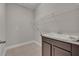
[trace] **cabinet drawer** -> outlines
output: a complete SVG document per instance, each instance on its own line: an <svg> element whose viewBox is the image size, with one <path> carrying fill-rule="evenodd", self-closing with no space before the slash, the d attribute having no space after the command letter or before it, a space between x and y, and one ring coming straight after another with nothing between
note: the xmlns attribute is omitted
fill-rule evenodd
<svg viewBox="0 0 79 59"><path fill-rule="evenodd" d="M54 45L66 50L71 51L71 44L60 41L54 40L53 42L53 46Z"/></svg>
<svg viewBox="0 0 79 59"><path fill-rule="evenodd" d="M71 56L71 52L66 51L57 47L54 47L54 50L55 54L54 52L55 56Z"/></svg>
<svg viewBox="0 0 79 59"><path fill-rule="evenodd" d="M50 38L47 38L42 36L42 41L44 41L51 44L51 42L52 42Z"/></svg>

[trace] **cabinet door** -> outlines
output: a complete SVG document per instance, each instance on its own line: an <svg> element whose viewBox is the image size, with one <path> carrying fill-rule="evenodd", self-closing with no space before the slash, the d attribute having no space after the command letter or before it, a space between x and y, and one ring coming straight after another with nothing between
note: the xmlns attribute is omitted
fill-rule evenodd
<svg viewBox="0 0 79 59"><path fill-rule="evenodd" d="M79 46L77 45L72 44L72 56L79 56Z"/></svg>
<svg viewBox="0 0 79 59"><path fill-rule="evenodd" d="M57 56L71 56L71 52L66 51L60 48L54 46L54 55Z"/></svg>
<svg viewBox="0 0 79 59"><path fill-rule="evenodd" d="M42 55L45 56L50 56L51 54L51 45L45 42L42 42Z"/></svg>

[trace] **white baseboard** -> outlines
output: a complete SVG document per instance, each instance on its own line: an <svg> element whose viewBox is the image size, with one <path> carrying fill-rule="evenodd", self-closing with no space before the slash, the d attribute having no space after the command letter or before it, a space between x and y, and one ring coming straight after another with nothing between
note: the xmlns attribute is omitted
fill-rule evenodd
<svg viewBox="0 0 79 59"><path fill-rule="evenodd" d="M26 44L29 44L35 42L33 41L30 41L26 42L14 45L10 46L6 48L7 50L10 49L22 46Z"/></svg>
<svg viewBox="0 0 79 59"><path fill-rule="evenodd" d="M26 44L35 43L40 46L41 46L41 43L37 42L39 41L32 40L34 41L30 41L18 44L7 47L6 48L3 54L5 57L5 55L7 51L7 50L18 47L22 46Z"/></svg>
<svg viewBox="0 0 79 59"><path fill-rule="evenodd" d="M35 43L40 46L41 46L41 43L37 41L34 41L34 43Z"/></svg>

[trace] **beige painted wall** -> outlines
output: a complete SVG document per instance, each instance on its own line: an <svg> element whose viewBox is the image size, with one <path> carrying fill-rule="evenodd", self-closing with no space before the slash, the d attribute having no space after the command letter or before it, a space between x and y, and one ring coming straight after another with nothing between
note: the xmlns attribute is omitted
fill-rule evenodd
<svg viewBox="0 0 79 59"><path fill-rule="evenodd" d="M22 7L15 4L7 4L7 46L9 46L19 44L25 42L26 42L34 40L34 31L32 27L32 22L33 24L32 20L33 22L33 12L30 10Z"/></svg>

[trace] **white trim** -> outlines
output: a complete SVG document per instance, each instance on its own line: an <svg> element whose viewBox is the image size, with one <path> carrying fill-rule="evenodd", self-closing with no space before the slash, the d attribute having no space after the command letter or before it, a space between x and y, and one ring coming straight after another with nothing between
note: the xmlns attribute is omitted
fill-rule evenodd
<svg viewBox="0 0 79 59"><path fill-rule="evenodd" d="M22 46L23 45L33 43L35 41L29 41L27 42L26 42L14 45L10 46L6 48L7 50L10 49Z"/></svg>
<svg viewBox="0 0 79 59"><path fill-rule="evenodd" d="M41 43L35 40L34 43L38 44L37 45L41 46Z"/></svg>

